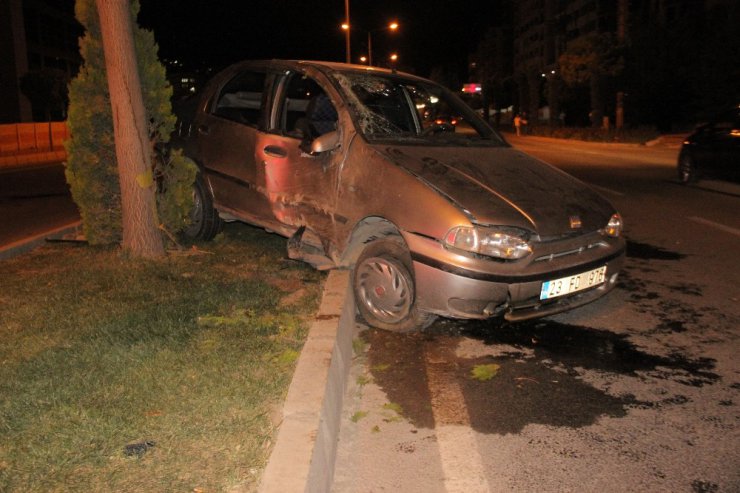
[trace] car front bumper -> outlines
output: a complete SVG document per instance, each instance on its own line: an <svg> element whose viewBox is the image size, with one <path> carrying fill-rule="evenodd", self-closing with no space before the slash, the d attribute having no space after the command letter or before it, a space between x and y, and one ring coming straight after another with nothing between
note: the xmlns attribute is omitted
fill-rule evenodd
<svg viewBox="0 0 740 493"><path fill-rule="evenodd" d="M503 262L471 257L450 251L435 240L417 235L405 235L411 253L416 283L416 299L420 309L447 317L481 319L502 315L508 320L516 321L545 316L571 309L598 299L615 287L619 273L624 263L625 249L623 240L603 237L597 233L590 235L553 242L539 246L530 259L523 262ZM606 273L604 282L592 288L547 300L539 300L543 282L581 273L606 265Z"/></svg>

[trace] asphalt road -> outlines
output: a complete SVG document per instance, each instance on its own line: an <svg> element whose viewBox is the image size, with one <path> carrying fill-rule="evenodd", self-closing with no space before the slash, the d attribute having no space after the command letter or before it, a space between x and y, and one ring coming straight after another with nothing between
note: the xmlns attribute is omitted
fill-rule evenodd
<svg viewBox="0 0 740 493"><path fill-rule="evenodd" d="M0 170L0 245L5 245L32 236L43 233L79 220L79 212L72 199L64 177L63 164L56 164L9 170Z"/></svg>
<svg viewBox="0 0 740 493"><path fill-rule="evenodd" d="M562 142L529 137L511 140L514 145L583 179L612 201L625 218L628 258L617 289L601 300L566 314L518 324L440 320L422 334L400 335L367 329L355 345L362 355L354 361L344 412L333 492L401 492L565 491L740 492L740 365L737 357L740 326L740 194L739 186L709 182L686 188L676 183L674 165L678 149ZM488 370L489 380L472 378L475 370Z"/></svg>

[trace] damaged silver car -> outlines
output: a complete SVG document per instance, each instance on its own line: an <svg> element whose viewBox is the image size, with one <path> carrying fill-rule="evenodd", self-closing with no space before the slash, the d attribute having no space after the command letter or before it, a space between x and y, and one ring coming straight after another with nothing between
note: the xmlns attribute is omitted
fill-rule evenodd
<svg viewBox="0 0 740 493"><path fill-rule="evenodd" d="M209 239L217 233L223 221L243 221L286 236L289 257L309 262L319 269L351 268L353 288L359 312L370 326L406 332L426 326L436 316L479 319L500 316L513 321L548 315L591 302L614 288L625 255L621 217L605 199L576 179L509 146L502 137L451 92L428 80L383 69L324 62L262 61L237 63L216 76L206 89L193 120L194 133L189 148L201 171L195 186L196 206L188 233L194 238Z"/></svg>

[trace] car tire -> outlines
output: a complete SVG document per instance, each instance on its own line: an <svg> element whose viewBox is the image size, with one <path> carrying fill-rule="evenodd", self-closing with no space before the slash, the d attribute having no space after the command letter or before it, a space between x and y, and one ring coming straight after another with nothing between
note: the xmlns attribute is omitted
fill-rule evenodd
<svg viewBox="0 0 740 493"><path fill-rule="evenodd" d="M430 325L436 317L429 313L418 310L415 297L416 293L415 282L410 254L399 237L389 237L368 243L359 257L352 271L352 284L357 308L361 316L370 326L395 332L404 333L420 330Z"/></svg>
<svg viewBox="0 0 740 493"><path fill-rule="evenodd" d="M223 228L223 222L213 206L213 199L203 180L198 176L193 186L193 207L190 214L190 224L182 231L188 239L208 241L217 235Z"/></svg>
<svg viewBox="0 0 740 493"><path fill-rule="evenodd" d="M696 167L693 159L688 152L685 151L680 153L678 161L677 169L679 182L682 184L688 184L696 182L698 178Z"/></svg>

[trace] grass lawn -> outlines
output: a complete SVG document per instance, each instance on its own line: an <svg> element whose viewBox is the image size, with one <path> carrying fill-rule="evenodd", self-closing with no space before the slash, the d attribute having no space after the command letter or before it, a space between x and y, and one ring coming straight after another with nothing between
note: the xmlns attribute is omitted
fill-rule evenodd
<svg viewBox="0 0 740 493"><path fill-rule="evenodd" d="M96 491L182 492L253 491L267 460L280 409L312 316L318 306L324 276L305 264L285 259L285 239L248 226L232 224L213 241L156 262L125 258L117 248L103 248L67 243L50 244L14 259L0 262L0 492Z"/></svg>

